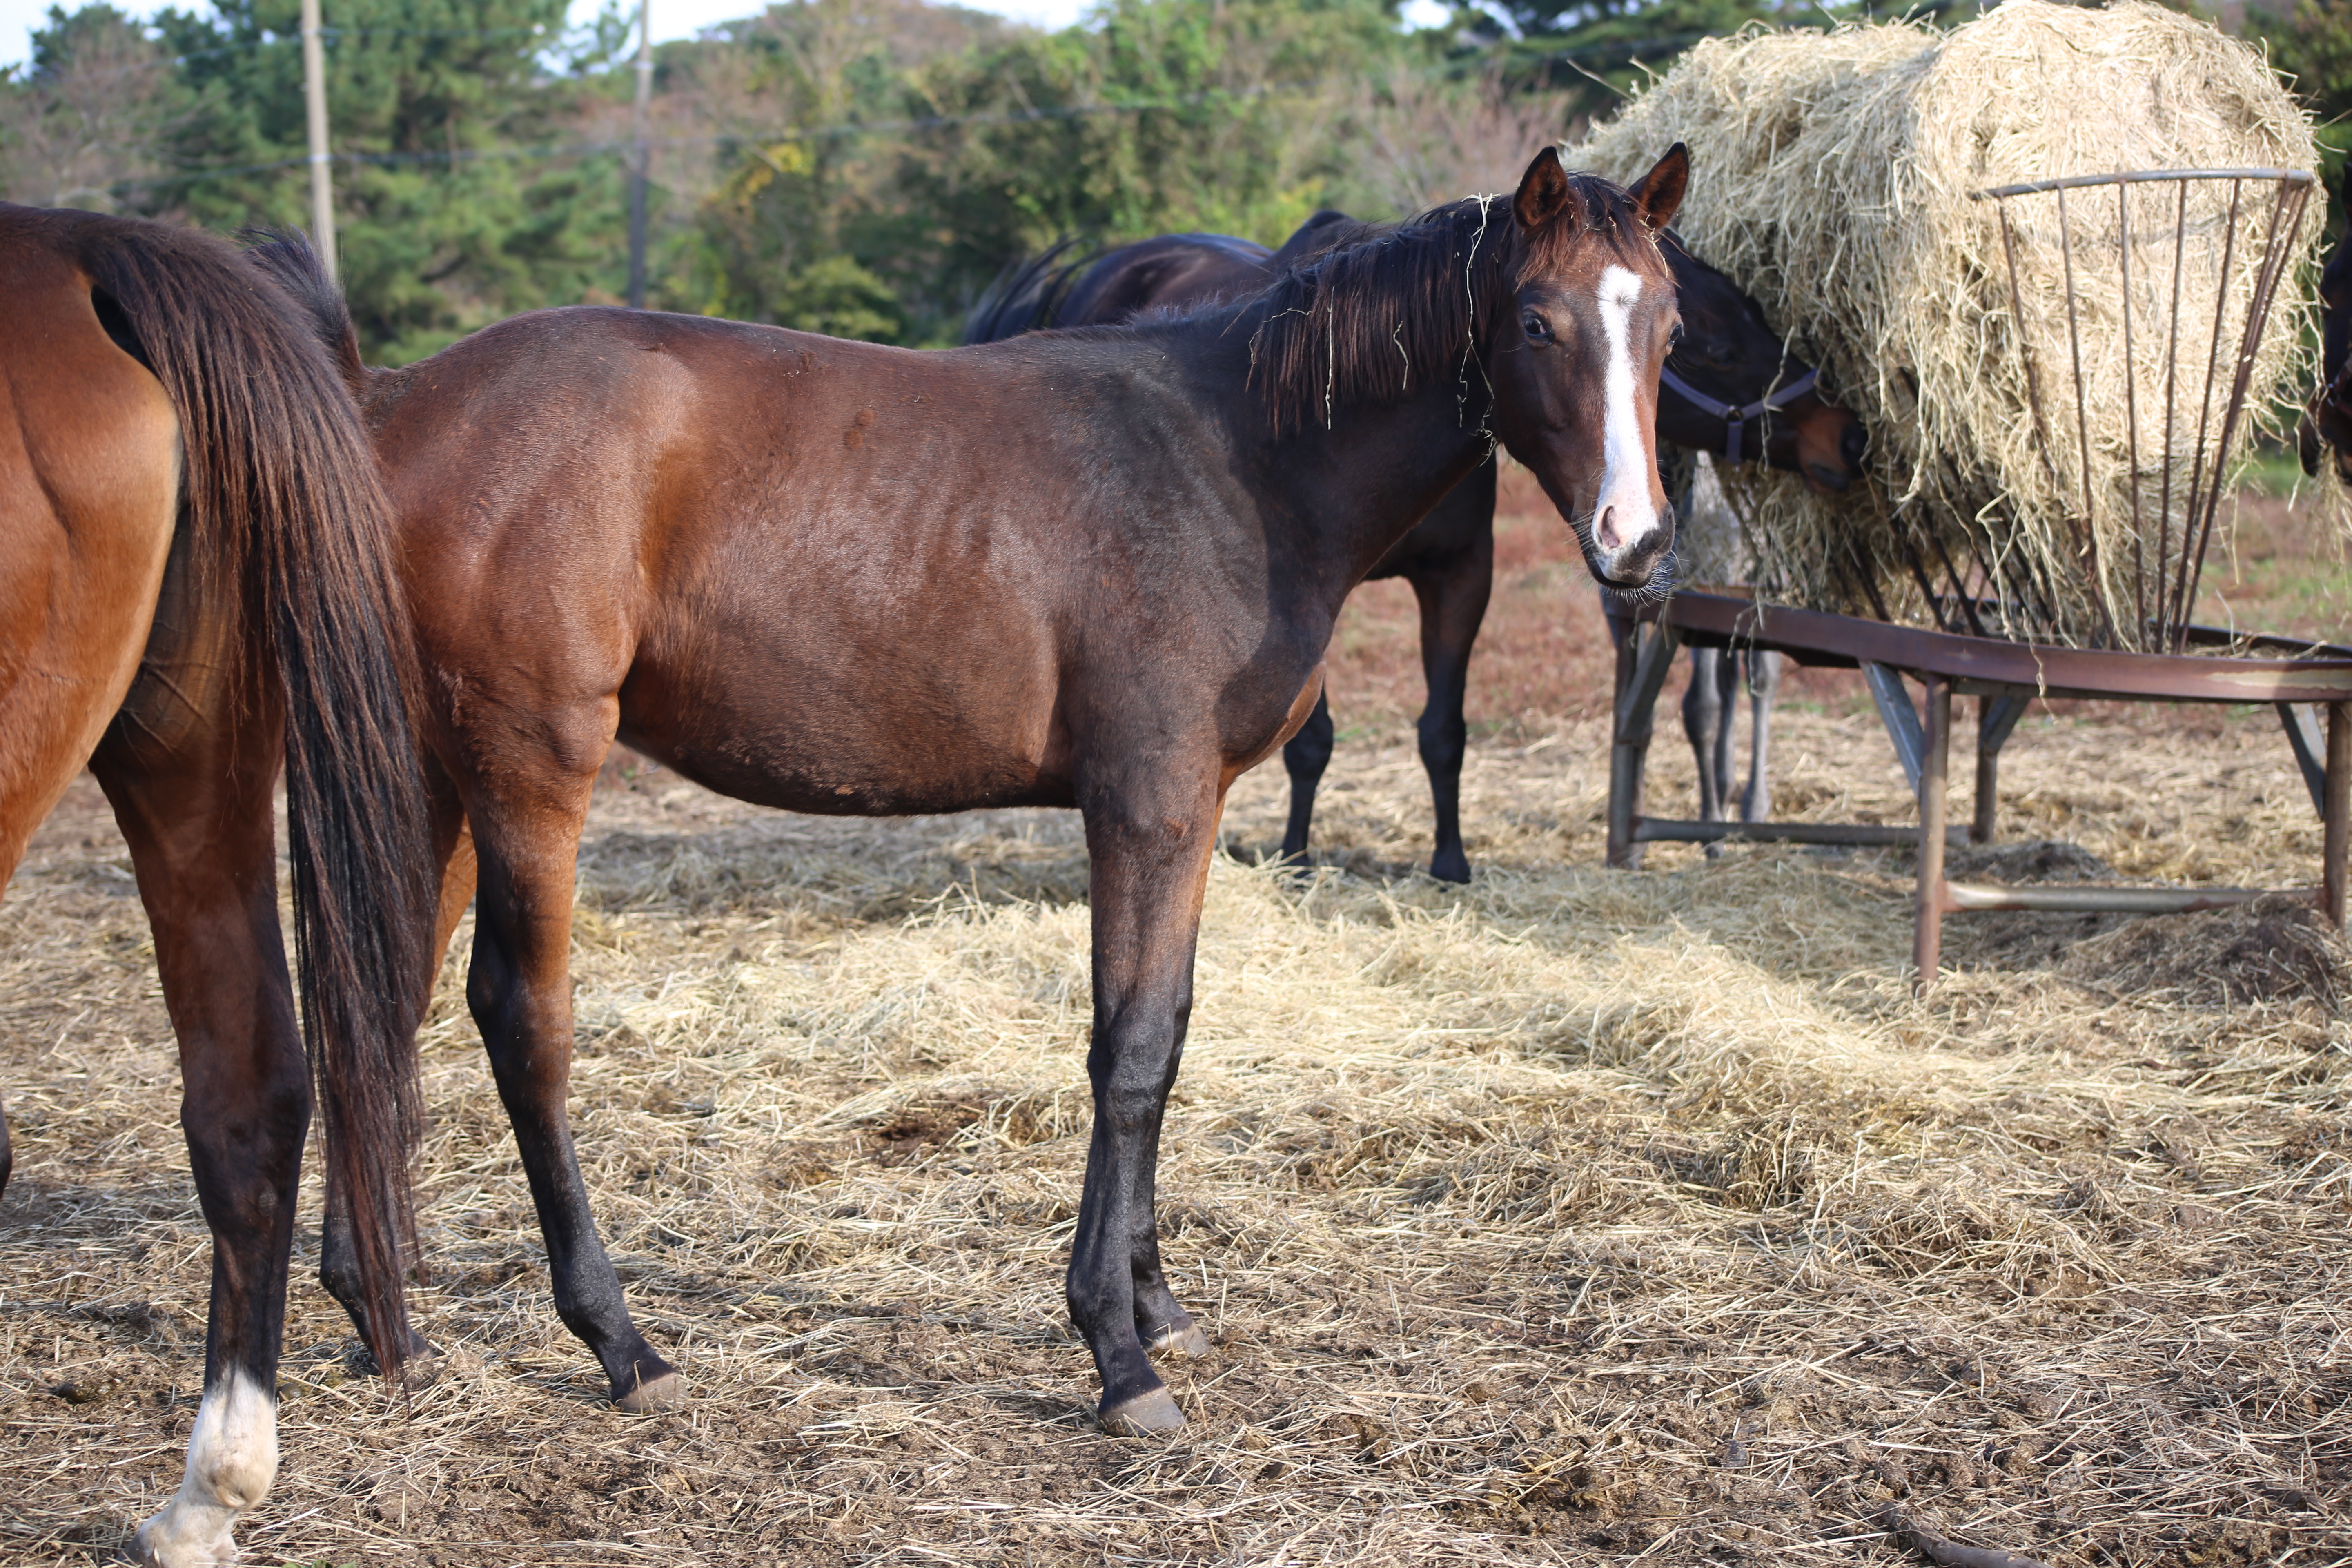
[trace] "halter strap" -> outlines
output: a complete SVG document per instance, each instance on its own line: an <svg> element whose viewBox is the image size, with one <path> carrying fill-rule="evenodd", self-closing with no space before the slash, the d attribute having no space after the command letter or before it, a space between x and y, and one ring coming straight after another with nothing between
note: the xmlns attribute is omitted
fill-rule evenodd
<svg viewBox="0 0 2352 1568"><path fill-rule="evenodd" d="M1815 387L1820 373L1818 368L1811 369L1795 380L1770 392L1763 398L1744 405L1735 405L1708 396L1663 365L1660 372L1661 385L1696 405L1706 416L1726 419L1727 427L1725 458L1735 465L1744 460L1741 443L1745 421L1783 408Z"/></svg>

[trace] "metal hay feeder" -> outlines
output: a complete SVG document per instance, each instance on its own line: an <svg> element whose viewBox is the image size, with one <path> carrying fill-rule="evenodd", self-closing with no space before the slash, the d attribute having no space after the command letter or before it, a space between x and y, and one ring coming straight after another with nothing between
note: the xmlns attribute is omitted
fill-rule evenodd
<svg viewBox="0 0 2352 1568"><path fill-rule="evenodd" d="M2310 172L2269 168L2144 170L2029 182L1974 193L1999 211L2013 346L2019 355L2043 465L2054 490L2066 499L2068 543L2088 575L2098 623L2096 646L2142 652L2182 652L2269 315L2317 182ZM1953 583L1967 625L1944 629L1981 631L1976 599L2001 600L2011 626L2046 632L2057 617L2053 586L2001 552L1980 527L1970 527L1976 593ZM2049 297L2050 271L2021 268L2021 239L2060 254L2061 295ZM2037 363L2030 344L2054 339L2053 316L2063 308L2068 360L2056 367ZM2221 248L2209 332L2193 330L2206 316L2201 281L2215 244ZM2115 293L2093 292L2095 258L2110 251ZM2119 317L2098 321L2092 364L2085 366L2086 314ZM2127 545L2129 560L2102 557ZM2184 306L2193 329L2183 342Z"/></svg>
<svg viewBox="0 0 2352 1568"><path fill-rule="evenodd" d="M2341 928L2352 896L2352 647L2194 626L2189 617L2268 317L2316 181L2299 170L2158 170L2042 181L1978 193L1999 204L2014 335L2047 473L2080 499L2068 525L2103 609L2105 647L2070 647L2054 637L2056 584L1998 550L1981 527L1969 528L1973 561L1940 560L1948 591L1939 593L1915 552L1911 566L1939 629L1767 604L1744 588L1679 593L1622 624L1618 650L1608 819L1608 864L1636 868L1647 842L1779 841L1835 846L1916 847L1913 983L1924 988L1937 972L1944 916L2001 909L2155 913L2233 906L2264 895L2256 888L2006 886L1953 880L1944 874L1948 839L1990 843L1996 833L1999 754L2031 700L2050 697L2106 701L2274 705L2323 826L2318 885L2284 890L2312 900ZM1643 788L1656 701L1676 648L1682 644L1781 652L1801 663L1861 670L1918 802L1918 824L1698 821L1645 816ZM2086 360L2076 253L2086 188L2116 220L2123 374ZM2062 289L2038 300L2017 260L2024 200L2047 197L2064 260ZM2190 245L2216 232L2222 250L2216 310L2205 342L2183 342L2179 325ZM1967 827L1948 824L1947 784L1956 696L1978 698L1974 813ZM2147 208L2171 195L2169 277L2134 255L2134 195ZM2069 353L2061 377L2024 353L2035 307L2063 310ZM2227 180L2230 202L2221 225L2191 225L2191 190ZM2122 493L2100 493L2091 458L2104 441L2121 443ZM2072 443L2052 440L2052 384L2075 413ZM2094 412L2112 383L2119 393L2121 420L2103 423ZM2100 563L2101 541L2123 541L2130 560ZM1914 706L1905 680L1922 686L1925 711Z"/></svg>

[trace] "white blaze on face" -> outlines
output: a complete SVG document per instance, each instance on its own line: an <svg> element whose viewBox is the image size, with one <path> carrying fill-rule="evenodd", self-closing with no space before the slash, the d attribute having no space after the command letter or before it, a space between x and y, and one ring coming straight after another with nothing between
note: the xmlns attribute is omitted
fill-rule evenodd
<svg viewBox="0 0 2352 1568"><path fill-rule="evenodd" d="M207 1568L237 1561L230 1532L239 1515L261 1501L273 1482L278 1461L275 1400L239 1368L232 1367L219 1384L205 1392L190 1441L182 1487L169 1504L138 1529L136 1545L138 1561L160 1568Z"/></svg>
<svg viewBox="0 0 2352 1568"><path fill-rule="evenodd" d="M1608 355L1604 382L1603 476L1594 511L1594 542L1606 569L1612 571L1618 559L1657 530L1659 521L1652 501L1651 462L1643 439L1644 429L1636 401L1630 341L1632 315L1644 288L1641 278L1626 268L1612 264L1604 272L1596 295Z"/></svg>

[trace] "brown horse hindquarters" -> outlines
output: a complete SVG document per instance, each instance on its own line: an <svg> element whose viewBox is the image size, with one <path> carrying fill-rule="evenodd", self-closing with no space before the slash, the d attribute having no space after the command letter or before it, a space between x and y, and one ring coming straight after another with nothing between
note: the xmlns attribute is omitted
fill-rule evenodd
<svg viewBox="0 0 2352 1568"><path fill-rule="evenodd" d="M26 235L0 227L0 277L8 279L14 328L0 336L0 888L14 869L29 835L80 769L131 684L154 610L179 508L179 423L157 378L109 338L92 307L89 283L68 259Z"/></svg>
<svg viewBox="0 0 2352 1568"><path fill-rule="evenodd" d="M231 1560L233 1524L265 1495L277 1470L276 1384L287 1269L311 1089L278 924L271 791L290 742L289 823L309 1018L342 1163L369 1204L358 1227L366 1318L382 1330L400 1328L398 1245L405 1225L406 1000L415 967L402 952L412 807L404 646L393 634L387 518L356 415L290 305L217 240L151 224L0 205L0 267L13 317L0 356L0 866L11 868L31 826L85 759L105 789L129 846L182 1058L184 1130L214 1253L204 1391L178 1494L136 1533L139 1561L177 1568Z"/></svg>

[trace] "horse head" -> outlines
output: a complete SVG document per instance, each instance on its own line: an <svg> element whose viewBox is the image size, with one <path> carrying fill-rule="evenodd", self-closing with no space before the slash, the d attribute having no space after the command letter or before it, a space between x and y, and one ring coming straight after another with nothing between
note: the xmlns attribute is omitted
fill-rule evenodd
<svg viewBox="0 0 2352 1568"><path fill-rule="evenodd" d="M1737 463L1761 458L1769 467L1795 473L1816 493L1843 491L1860 477L1869 437L1857 416L1820 395L1816 370L1791 353L1765 321L1760 305L1724 274L1689 253L1677 236L1666 235L1662 243L1678 290L1683 334L1662 374L1658 427L1663 439Z"/></svg>
<svg viewBox="0 0 2352 1568"><path fill-rule="evenodd" d="M1654 447L1659 377L1680 328L1675 279L1657 241L1683 199L1688 178L1687 151L1678 142L1630 192L1597 177L1570 174L1550 147L1537 154L1510 202L1513 285L1499 302L1511 311L1487 336L1486 371L1493 389L1492 428L1513 457L1530 469L1576 532L1591 573L1605 585L1621 590L1654 590L1671 556L1675 525L1658 475Z"/></svg>

